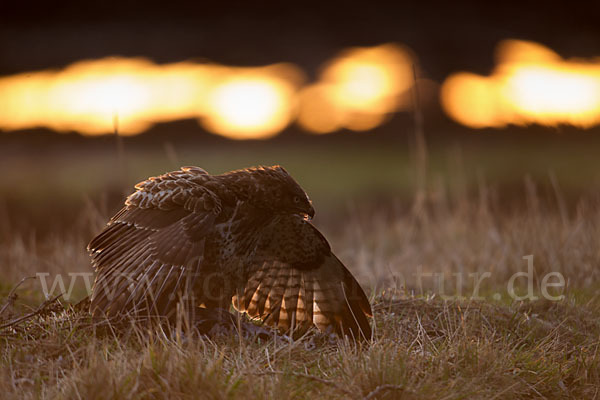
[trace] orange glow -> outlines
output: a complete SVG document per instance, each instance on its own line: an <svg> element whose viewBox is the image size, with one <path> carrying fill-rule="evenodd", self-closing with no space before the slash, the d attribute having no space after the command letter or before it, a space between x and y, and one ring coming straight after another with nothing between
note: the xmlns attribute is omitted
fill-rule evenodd
<svg viewBox="0 0 600 400"><path fill-rule="evenodd" d="M208 97L208 111L203 124L212 131L235 139L248 138L264 138L272 136L284 129L295 116L297 83L302 80L300 72L294 72L294 68L289 65L279 65L279 66L249 71L232 72L218 84L214 86ZM288 79L284 79L281 75L286 75Z"/></svg>
<svg viewBox="0 0 600 400"><path fill-rule="evenodd" d="M300 92L300 108L298 118L299 124L305 129L314 133L327 133L342 129L344 122L344 110L332 100L329 96L332 90L328 85L321 83L308 86Z"/></svg>
<svg viewBox="0 0 600 400"><path fill-rule="evenodd" d="M195 119L211 132L236 139L268 138L283 130L296 118L301 126L312 132L325 133L345 128L358 131L371 129L381 124L391 112L412 106L406 99L413 81L413 59L408 50L397 45L388 44L369 48L353 48L345 51L324 66L318 82L303 88L304 75L295 65L279 64L264 67L236 68L213 64L186 62L158 65L146 59L113 57L97 60L80 61L61 70L26 73L0 78L0 130L12 130L45 127L61 132L75 131L92 135L110 133L114 130L113 121L118 118L119 133L125 135L139 134L157 123L181 119Z"/></svg>
<svg viewBox="0 0 600 400"><path fill-rule="evenodd" d="M298 122L304 129L317 133L327 133L343 128L360 131L372 129L382 123L387 114L397 110L401 107L400 96L411 87L413 80L413 60L408 50L397 45L388 44L370 48L354 48L346 51L325 66L320 75L320 81L304 89L300 95L300 106Z"/></svg>
<svg viewBox="0 0 600 400"><path fill-rule="evenodd" d="M569 124L585 128L600 124L600 61L564 60L550 49L536 43L513 40L507 40L499 45L497 53L498 64L490 77L486 77L468 73L458 73L451 76L444 82L441 92L442 103L447 113L459 123L475 128L492 127L500 127L510 124L524 125L534 123L546 125Z"/></svg>
<svg viewBox="0 0 600 400"><path fill-rule="evenodd" d="M286 64L257 68L226 68L222 66L187 62L159 66L145 59L106 58L101 60L77 62L61 71L25 73L0 79L0 129L11 130L46 127L59 131L76 131L86 134L112 133L114 115L119 117L119 132L126 135L140 133L158 122L187 118L198 118L210 131L234 138L262 138L270 136L283 129L294 117L295 93L303 77L296 67Z"/></svg>

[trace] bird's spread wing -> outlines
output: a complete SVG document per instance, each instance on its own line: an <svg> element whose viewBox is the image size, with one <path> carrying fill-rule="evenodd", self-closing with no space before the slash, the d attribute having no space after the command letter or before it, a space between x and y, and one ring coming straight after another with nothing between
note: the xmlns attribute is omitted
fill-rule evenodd
<svg viewBox="0 0 600 400"><path fill-rule="evenodd" d="M371 338L371 330L367 316L372 316L369 301L357 281L335 255L331 251L326 239L308 222L298 216L278 216L263 230L256 249L248 265L249 272L245 288L233 298L234 307L240 311L244 311L251 317L263 320L265 324L278 328L284 331L297 330L302 331L314 325L322 331L331 331L359 338Z"/></svg>
<svg viewBox="0 0 600 400"><path fill-rule="evenodd" d="M124 208L112 218L107 226L88 246L97 275L91 300L91 309L94 315L113 316L135 311L164 315L173 308L171 306L197 276L203 261L205 238L212 228L221 207L219 199L214 193L201 184L206 174L202 169L184 168L178 171L147 180L136 185L137 191L128 197Z"/></svg>

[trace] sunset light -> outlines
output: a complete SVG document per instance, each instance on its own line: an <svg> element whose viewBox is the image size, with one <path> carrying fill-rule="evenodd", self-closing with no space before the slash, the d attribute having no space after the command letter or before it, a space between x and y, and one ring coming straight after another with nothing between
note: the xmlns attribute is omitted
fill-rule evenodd
<svg viewBox="0 0 600 400"><path fill-rule="evenodd" d="M345 128L358 131L370 130L384 122L389 114L408 107L404 97L413 83L413 58L407 49L393 44L366 48L353 48L345 51L324 66L316 83L306 86L303 72L293 64L278 64L262 67L228 67L223 65L188 62L158 65L147 59L114 57L76 62L62 70L33 72L0 78L0 130L16 130L44 127L61 132L74 131L90 135L112 133L114 128L113 119L118 118L119 133L126 135L139 134L157 123L183 119L195 119L210 132L236 139L268 138L280 132L297 118L300 126L311 132L326 133Z"/></svg>
<svg viewBox="0 0 600 400"><path fill-rule="evenodd" d="M297 65L284 63L261 67L230 67L217 64L186 62L159 65L147 59L114 57L76 62L63 69L24 73L0 78L0 130L19 130L43 127L62 132L73 131L91 135L112 133L114 129L113 119L118 118L119 133L125 135L140 134L158 123L184 119L195 119L210 132L235 139L258 139L273 137L296 120L301 128L314 133L328 133L343 129L366 131L381 125L394 112L412 108L415 58L409 49L394 44L385 44L380 46L349 48L324 65L315 82L307 85L304 74ZM462 71L451 74L441 86L440 99L446 114L461 124L474 128L535 124L550 125L568 124L584 128L600 124L600 62L562 58L551 50L537 43L514 40L500 42L497 51L497 65L489 77ZM421 98L437 96L437 83L420 77L417 81Z"/></svg>
<svg viewBox="0 0 600 400"><path fill-rule="evenodd" d="M536 43L512 40L501 42L497 52L498 63L491 76L486 77L464 72L452 75L443 83L441 100L446 112L453 118L460 123L473 128L500 127L510 124L524 125L535 123L543 125L568 124L584 128L600 124L600 61L565 60L549 49Z"/></svg>
<svg viewBox="0 0 600 400"><path fill-rule="evenodd" d="M391 43L370 48L354 48L346 51L325 66L320 75L319 81L303 90L300 96L301 107L298 122L303 128L316 133L325 133L344 128L358 131L372 129L383 122L386 115L401 108L400 96L413 84L413 60L409 50Z"/></svg>
<svg viewBox="0 0 600 400"><path fill-rule="evenodd" d="M264 138L279 132L292 120L294 111L294 95L303 78L298 69L288 64L281 64L258 68L228 68L216 65L187 62L164 65L157 65L145 59L106 58L99 60L78 62L60 71L24 73L0 79L0 129L11 130L45 127L59 131L75 131L86 134L100 134L113 132L113 117L119 118L119 132L126 135L142 133L156 123L195 117L212 132L235 138Z"/></svg>
<svg viewBox="0 0 600 400"><path fill-rule="evenodd" d="M300 72L292 65L283 64L275 68L286 73L288 77L295 76L292 80L282 78L274 68L263 70L258 69L254 72L248 72L230 73L231 77L214 86L207 99L207 112L203 124L211 131L229 137L238 139L249 138L265 138L275 135L287 126L294 116L295 104L296 84L302 80Z"/></svg>

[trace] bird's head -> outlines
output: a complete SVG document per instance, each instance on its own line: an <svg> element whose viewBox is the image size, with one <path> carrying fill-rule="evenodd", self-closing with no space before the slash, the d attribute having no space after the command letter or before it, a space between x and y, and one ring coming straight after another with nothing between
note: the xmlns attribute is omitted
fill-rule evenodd
<svg viewBox="0 0 600 400"><path fill-rule="evenodd" d="M251 168L246 170L250 175L252 183L248 190L248 199L252 202L259 208L268 210L276 214L298 214L302 215L306 218L312 218L315 213L312 203L306 193L294 179L289 174L283 167L278 166Z"/></svg>

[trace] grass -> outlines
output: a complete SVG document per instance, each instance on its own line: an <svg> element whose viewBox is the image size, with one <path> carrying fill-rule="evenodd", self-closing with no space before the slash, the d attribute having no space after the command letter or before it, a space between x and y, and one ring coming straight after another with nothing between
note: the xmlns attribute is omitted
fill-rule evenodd
<svg viewBox="0 0 600 400"><path fill-rule="evenodd" d="M399 135L396 140L374 141L363 140L354 142L315 140L291 144L263 142L253 143L205 144L192 142L185 145L125 143L126 161L118 161L113 142L72 145L63 144L34 147L25 151L20 147L0 146L0 169L4 172L0 184L0 217L5 202L12 213L17 212L39 228L41 224L73 223L75 214L71 210L80 210L82 202L108 197L107 207L115 212L125 192L129 192L135 183L147 177L175 169L183 165L199 165L213 174L258 164L283 164L301 184L316 204L319 215L331 215L350 199L361 201L365 199L394 197L411 200L415 187L414 159L405 136ZM516 192L521 199L525 175L537 182L541 197L554 196L554 186L559 187L568 203L575 202L581 194L599 194L600 174L595 167L600 144L594 137L577 140L519 141L515 138L502 140L500 136L473 135L473 139L464 143L434 143L429 147L428 168L430 190L458 197L464 193L477 194L482 185L487 185L492 195L510 203ZM47 213L49 207L55 212Z"/></svg>
<svg viewBox="0 0 600 400"><path fill-rule="evenodd" d="M408 299L399 301L377 301L375 319L376 339L367 346L358 346L342 341L335 343L308 337L290 344L272 340L260 343L244 341L236 337L211 340L205 338L165 335L160 332L144 332L123 336L96 333L85 315L63 311L58 307L20 326L13 332L3 332L1 386L5 397L97 399L126 398L315 398L475 398L592 398L598 395L600 378L599 325L597 319L600 304L597 300L580 305L570 300L559 302L541 301L529 304L500 305L481 302L466 302Z"/></svg>
<svg viewBox="0 0 600 400"><path fill-rule="evenodd" d="M84 246L112 214L114 206L102 200L82 201L64 226L42 236L30 226L11 222L19 218L0 218L0 264L4 273L0 282L0 389L3 398L47 398L84 399L241 398L459 399L600 398L600 253L598 249L600 202L593 189L568 202L561 190L566 174L548 192L541 188L536 173L518 183L522 187L515 207L505 207L495 176L492 185L461 173L447 172L453 180L435 174L445 168L433 165L424 204L416 208L396 192L386 194L384 202L363 201L349 194L364 190L370 170L353 175L344 170L359 153L346 153L333 170L342 174L343 194L328 192L316 166L299 179L331 195L339 207L319 214L315 222L329 240L334 251L368 291L374 310L374 339L370 344L358 345L315 334L290 343L282 340L250 341L235 336L208 339L185 332L143 331L136 329L119 335L93 325L86 313L69 305L86 295L84 280L79 275L69 292L69 273L92 273ZM30 279L11 292L23 277L46 272L49 288L57 276L64 277L68 298L37 308L45 300L40 279ZM76 193L85 189L69 186L82 172L59 167L65 184ZM564 277L564 286L544 289L543 280L552 272ZM100 176L91 157L84 166L92 176ZM403 182L412 179L400 170L388 172ZM39 187L38 202L54 196ZM515 273L526 274L514 280L516 289L512 293L509 284ZM112 185L104 180L97 185L105 190ZM15 324L16 319L33 311L33 315ZM528 267L527 255L533 255L531 274ZM134 157L127 162L140 166Z"/></svg>
<svg viewBox="0 0 600 400"><path fill-rule="evenodd" d="M600 388L600 294L596 267L600 256L597 249L598 205L582 202L579 211L561 217L560 212L532 210L495 217L490 204L476 199L458 205L434 203L422 214L387 209L375 211L360 207L347 216L345 223L320 226L330 238L334 249L368 290L375 310L373 343L359 346L315 335L290 343L280 341L252 342L233 337L212 339L137 330L123 336L97 331L85 313L56 302L24 322L0 329L0 389L6 398L72 398L76 399L149 398L357 398L595 398ZM84 250L85 239L98 229L105 217L90 210L87 220L68 232L39 241L15 234L2 245L0 254L5 273L4 294L23 276L46 270L52 275L90 271ZM442 294L434 279L419 286L409 277L421 264L425 273L447 274L488 270L495 274L478 291L483 300L470 300L475 285L466 282L461 293L449 283ZM513 301L504 287L511 274L527 270L522 255L535 254L535 301ZM2 312L2 324L8 323L43 301L39 281L29 280L16 291L19 298ZM562 272L568 282L561 301L543 300L539 287L542 276L550 271ZM86 292L81 280L77 281L70 301L74 302ZM401 284L398 279L402 274L407 277ZM491 295L501 293L500 300Z"/></svg>

